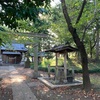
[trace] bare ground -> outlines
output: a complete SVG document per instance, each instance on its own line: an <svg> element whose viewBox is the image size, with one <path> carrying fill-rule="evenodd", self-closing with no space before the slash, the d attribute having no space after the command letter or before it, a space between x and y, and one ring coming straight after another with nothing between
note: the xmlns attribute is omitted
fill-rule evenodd
<svg viewBox="0 0 100 100"><path fill-rule="evenodd" d="M35 84L34 86L30 86L30 87L32 91L36 96L38 99L39 100L100 100L100 87L98 90L95 85L91 85L93 86L90 92L86 93L83 89L82 91L82 86L66 87L59 88L53 89L48 88L47 86L43 84L40 80L30 78L27 82L26 80L27 84L29 83L33 83ZM93 75L89 75L96 79L96 77L100 79L100 74L91 74ZM76 77L80 79L80 77L83 75L79 74L76 74ZM46 72L40 72L43 77L43 75L46 76Z"/></svg>
<svg viewBox="0 0 100 100"><path fill-rule="evenodd" d="M42 84L40 85L38 87L38 85L36 86L30 87L32 91L36 96L38 99L39 100L100 100L100 91L94 91L92 88L91 91L87 93L83 90L82 91L82 87L81 86L71 87L65 87L53 89L48 88L46 85ZM32 79L32 81L37 83L37 81L39 85L40 84L40 82L41 81L37 80Z"/></svg>
<svg viewBox="0 0 100 100"><path fill-rule="evenodd" d="M64 87L60 88L52 89L49 88L40 81L37 79L33 79L31 78L32 74L33 71L27 68L25 69L21 68L17 68L20 73L21 74L25 77L27 77L26 80L24 80L30 88L32 91L36 96L38 100L100 100L100 88L99 90L97 86L97 89L94 84L93 86L93 90L92 88L91 91L87 93L84 90L83 91L81 86L73 87ZM1 82L0 83L0 100L13 100L12 91L10 82L10 78L6 78ZM100 74L92 74L91 76L95 78L98 77L100 78ZM46 73L45 72L41 72L40 71L41 75L46 75ZM82 75L80 74L75 75L78 77L79 77ZM32 85L28 85L30 84L32 83ZM99 87L100 85L100 84L98 85Z"/></svg>
<svg viewBox="0 0 100 100"><path fill-rule="evenodd" d="M0 82L0 100L13 100L12 90L10 82L10 78L5 78L1 81Z"/></svg>

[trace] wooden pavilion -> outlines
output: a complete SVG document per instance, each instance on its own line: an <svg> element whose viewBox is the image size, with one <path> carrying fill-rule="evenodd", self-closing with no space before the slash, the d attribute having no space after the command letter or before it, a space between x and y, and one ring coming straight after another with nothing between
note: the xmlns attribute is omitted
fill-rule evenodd
<svg viewBox="0 0 100 100"><path fill-rule="evenodd" d="M56 46L51 49L44 51L47 52L54 52L56 55L56 69L55 67L56 71L55 75L56 74L55 76L55 80L59 81L63 81L61 80L64 79L62 80L67 82L68 80L67 71L68 73L67 69L68 71L66 60L67 62L67 55L69 52L73 52L78 51L78 49L73 47L69 45L58 45L60 46ZM64 55L64 66L63 67L59 67L58 64L58 54L60 54ZM64 71L65 72L63 72L63 71ZM60 75L59 76L59 74L60 74ZM63 77L62 75L63 74Z"/></svg>

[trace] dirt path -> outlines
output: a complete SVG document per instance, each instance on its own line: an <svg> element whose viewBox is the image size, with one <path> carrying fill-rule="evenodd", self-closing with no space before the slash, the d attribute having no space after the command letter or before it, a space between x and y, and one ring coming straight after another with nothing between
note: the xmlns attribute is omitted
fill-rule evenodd
<svg viewBox="0 0 100 100"><path fill-rule="evenodd" d="M36 96L34 94L25 82L26 78L26 76L22 74L19 73L14 67L15 66L4 66L0 69L2 70L0 74L1 77L2 75L2 81L0 83L1 83L0 88L1 92L0 93L0 100L37 100Z"/></svg>
<svg viewBox="0 0 100 100"><path fill-rule="evenodd" d="M0 100L13 100L13 97L11 83L11 79L9 78L4 78L0 83Z"/></svg>

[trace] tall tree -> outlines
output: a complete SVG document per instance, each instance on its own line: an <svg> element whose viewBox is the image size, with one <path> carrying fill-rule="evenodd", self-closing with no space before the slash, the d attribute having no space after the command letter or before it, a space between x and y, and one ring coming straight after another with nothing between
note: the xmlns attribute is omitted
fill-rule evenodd
<svg viewBox="0 0 100 100"><path fill-rule="evenodd" d="M83 72L83 88L86 90L90 90L91 88L90 80L89 76L88 67L88 63L87 54L85 49L84 44L80 39L78 35L77 30L72 24L70 16L69 16L66 4L65 0L61 0L62 8L65 19L68 26L68 30L69 30L73 38L73 39L77 46L81 55L81 59ZM76 20L76 24L78 24L82 16L83 12L84 9L86 4L86 0L83 0L83 2L78 16Z"/></svg>
<svg viewBox="0 0 100 100"><path fill-rule="evenodd" d="M100 37L99 28L100 26L98 22L96 24L97 28L96 26L97 32L97 37L96 41L97 39L96 46L96 58L94 59L99 60L99 53L100 43L99 45L100 41ZM97 21L98 21L98 20L97 19Z"/></svg>

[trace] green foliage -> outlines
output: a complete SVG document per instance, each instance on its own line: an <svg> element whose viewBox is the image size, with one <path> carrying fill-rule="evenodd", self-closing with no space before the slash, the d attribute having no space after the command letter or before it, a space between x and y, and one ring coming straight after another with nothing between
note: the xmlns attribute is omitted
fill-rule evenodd
<svg viewBox="0 0 100 100"><path fill-rule="evenodd" d="M99 28L100 26L100 18L99 14L100 8L100 1L98 0L94 0L90 2L90 0L87 0L87 3L81 17L80 21L76 24L76 21L79 15L80 10L82 5L82 0L66 0L67 7L70 19L71 19L72 24L77 31L77 33L81 41L84 42L85 48L89 57L90 57L90 53L91 51L94 55L92 56L95 56L95 47L97 35L96 36L97 32L97 29L96 24ZM55 8L51 9L51 14L52 14L50 18L51 24L51 29L56 35L54 39L55 42L56 40L56 44L63 43L67 41L68 41L72 44L70 45L74 45L73 39L71 35L68 30L65 19L63 16L62 9L61 10L61 5L56 6ZM92 52L91 50L92 48Z"/></svg>
<svg viewBox="0 0 100 100"><path fill-rule="evenodd" d="M7 44L5 43L10 43L11 41L12 38L13 40L13 35L9 35L10 32L5 29L1 27L0 28L0 45Z"/></svg>
<svg viewBox="0 0 100 100"><path fill-rule="evenodd" d="M43 67L47 67L48 65L49 63L50 65L50 60L44 58L41 63L42 68Z"/></svg>
<svg viewBox="0 0 100 100"><path fill-rule="evenodd" d="M39 33L37 34L41 33L45 33L43 34L48 33L47 29L49 28L49 22L48 24L45 20L41 19L34 23L28 19L26 20L19 20L18 23L17 31L21 32L26 31L33 32L33 34L36 33L34 34Z"/></svg>
<svg viewBox="0 0 100 100"><path fill-rule="evenodd" d="M69 69L74 69L75 71L75 73L82 73L83 72L82 69L81 63L79 63L78 59L75 58L77 57L71 54L69 57L69 58L66 63L67 63L68 70ZM100 66L99 62L94 63L96 62L89 62L88 66L89 68L89 73L100 73ZM43 59L41 64L40 67L43 67L39 69L43 69L47 68L47 67L49 63L51 67L55 67L56 66L56 62L55 58L50 59L49 60L47 59ZM61 66L62 65L64 61L63 57L60 57L58 60L58 66ZM54 68L50 68L53 69L54 72Z"/></svg>
<svg viewBox="0 0 100 100"><path fill-rule="evenodd" d="M93 74L94 73L100 73L100 68L96 69L95 66L92 70L92 67L89 71L89 73ZM78 69L77 66L74 71L76 72L74 73L83 73L82 69ZM39 70L43 71L47 71L47 67L39 66ZM54 72L55 69L53 68L51 68L51 72ZM53 67L54 67L54 66L53 65ZM75 67L75 66L74 65L74 67ZM70 69L70 68L69 67L69 69Z"/></svg>
<svg viewBox="0 0 100 100"><path fill-rule="evenodd" d="M30 68L33 69L34 69L34 63L30 63Z"/></svg>
<svg viewBox="0 0 100 100"><path fill-rule="evenodd" d="M48 70L48 68L46 67L39 67L38 70L47 72Z"/></svg>
<svg viewBox="0 0 100 100"><path fill-rule="evenodd" d="M53 34L55 34L53 40L54 41L56 42L56 46L58 44L62 44L67 42L67 41L73 45L74 45L74 43L71 35L68 30L66 22L64 18L63 13L61 7L61 5L60 5L56 6L56 7L51 9L51 14L49 18L49 20L51 24L51 28L49 29L51 29Z"/></svg>
<svg viewBox="0 0 100 100"><path fill-rule="evenodd" d="M50 2L50 0L22 0L24 1L16 0L6 0L8 1L1 0L0 3L1 8L0 15L0 23L3 25L4 24L12 29L14 29L12 28L16 29L18 25L18 20L26 20L28 19L34 21L32 22L36 22L38 20L39 16L38 17L39 13L42 13L46 10L43 10L44 7L48 7L48 5Z"/></svg>

